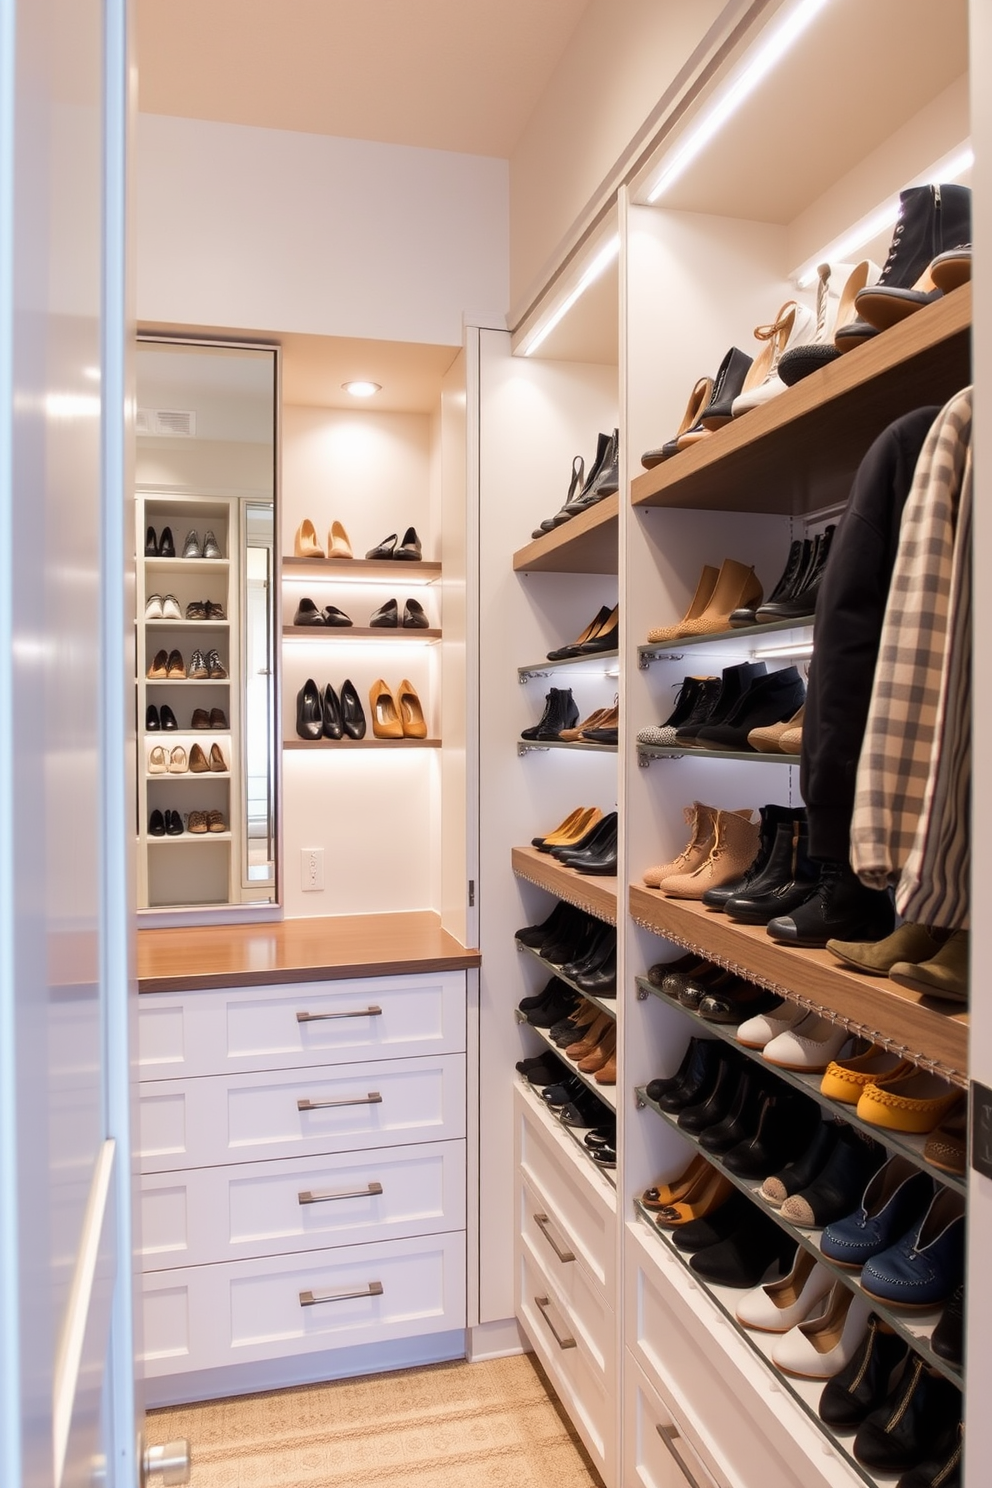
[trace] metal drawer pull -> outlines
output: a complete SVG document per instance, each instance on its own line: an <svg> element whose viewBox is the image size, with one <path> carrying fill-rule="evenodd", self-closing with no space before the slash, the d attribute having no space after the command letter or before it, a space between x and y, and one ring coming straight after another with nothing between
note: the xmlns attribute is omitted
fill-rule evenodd
<svg viewBox="0 0 992 1488"><path fill-rule="evenodd" d="M297 1011L296 1018L298 1023L304 1023L352 1018L382 1016L382 1007L371 1005L364 1009L319 1013L314 1013L303 1011Z"/></svg>
<svg viewBox="0 0 992 1488"><path fill-rule="evenodd" d="M316 1192L306 1191L298 1193L298 1201L301 1206L320 1203L330 1201L380 1195L384 1192L382 1186L379 1182L370 1182L366 1189L335 1192Z"/></svg>
<svg viewBox="0 0 992 1488"><path fill-rule="evenodd" d="M573 1252L560 1248L550 1230L549 1215L541 1213L535 1213L533 1217L548 1242L559 1260L563 1263L574 1262L576 1258Z"/></svg>
<svg viewBox="0 0 992 1488"><path fill-rule="evenodd" d="M363 1097L313 1101L309 1099L297 1100L298 1110L302 1112L328 1108L352 1106L382 1103L382 1097L380 1093L374 1091Z"/></svg>
<svg viewBox="0 0 992 1488"><path fill-rule="evenodd" d="M368 1284L367 1289L341 1292L328 1292L316 1293L310 1290L299 1293L299 1300L301 1307L306 1307L344 1300L358 1299L382 1295L384 1290L381 1282L373 1281Z"/></svg>
<svg viewBox="0 0 992 1488"><path fill-rule="evenodd" d="M576 1339L571 1336L562 1337L555 1327L550 1314L550 1299L546 1297L535 1297L535 1302L556 1342L561 1350L565 1350L577 1347Z"/></svg>
<svg viewBox="0 0 992 1488"><path fill-rule="evenodd" d="M690 1488L703 1488L691 1472L675 1445L676 1440L680 1439L680 1434L677 1428L673 1426L665 1426L658 1424L656 1429L664 1445L676 1464Z"/></svg>

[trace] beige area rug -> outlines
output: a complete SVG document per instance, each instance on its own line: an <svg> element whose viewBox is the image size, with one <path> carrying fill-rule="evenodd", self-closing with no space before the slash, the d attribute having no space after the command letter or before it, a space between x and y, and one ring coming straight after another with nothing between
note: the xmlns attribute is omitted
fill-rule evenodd
<svg viewBox="0 0 992 1488"><path fill-rule="evenodd" d="M601 1488L601 1481L538 1366L528 1354L472 1364L461 1361L306 1387L149 1412L145 1437L151 1444L187 1436L192 1452L191 1488L416 1488Z"/></svg>

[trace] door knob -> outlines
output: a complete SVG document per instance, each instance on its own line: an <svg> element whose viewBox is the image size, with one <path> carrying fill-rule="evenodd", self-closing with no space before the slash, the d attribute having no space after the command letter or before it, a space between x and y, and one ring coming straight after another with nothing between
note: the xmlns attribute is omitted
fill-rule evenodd
<svg viewBox="0 0 992 1488"><path fill-rule="evenodd" d="M190 1451L188 1439L177 1439L164 1444L144 1447L141 1456L141 1488L179 1488L190 1481Z"/></svg>

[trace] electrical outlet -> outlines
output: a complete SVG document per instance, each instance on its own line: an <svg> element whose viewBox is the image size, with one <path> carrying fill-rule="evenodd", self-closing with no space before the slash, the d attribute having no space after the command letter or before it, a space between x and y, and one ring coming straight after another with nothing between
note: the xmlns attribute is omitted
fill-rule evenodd
<svg viewBox="0 0 992 1488"><path fill-rule="evenodd" d="M301 849L301 887L304 892L322 891L324 887L324 850L320 848Z"/></svg>

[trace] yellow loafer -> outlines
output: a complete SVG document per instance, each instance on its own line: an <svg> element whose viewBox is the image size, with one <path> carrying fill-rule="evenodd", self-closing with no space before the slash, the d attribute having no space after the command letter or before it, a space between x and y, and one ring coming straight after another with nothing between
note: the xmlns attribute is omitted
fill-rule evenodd
<svg viewBox="0 0 992 1488"><path fill-rule="evenodd" d="M907 1133L928 1133L934 1129L959 1098L960 1090L937 1076L913 1068L908 1074L883 1085L869 1084L864 1088L857 1105L857 1116L870 1124Z"/></svg>
<svg viewBox="0 0 992 1488"><path fill-rule="evenodd" d="M869 1084L881 1085L910 1072L913 1068L910 1062L875 1045L865 1053L847 1059L830 1061L821 1081L821 1094L843 1103L857 1105L862 1094Z"/></svg>

